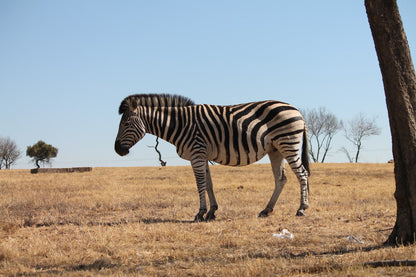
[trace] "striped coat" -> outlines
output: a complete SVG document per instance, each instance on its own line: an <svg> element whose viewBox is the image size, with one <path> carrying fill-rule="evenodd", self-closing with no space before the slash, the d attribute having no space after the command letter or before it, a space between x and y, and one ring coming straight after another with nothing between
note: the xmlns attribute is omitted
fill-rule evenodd
<svg viewBox="0 0 416 277"><path fill-rule="evenodd" d="M309 168L308 163L308 146L306 125L301 114L292 106L286 103L277 101L263 101L244 104L227 106L207 105L195 105L190 99L180 96L149 94L151 95L133 95L124 99L120 105L119 112L122 116L115 145L116 152L121 155L127 154L130 148L147 133L155 135L175 145L179 156L190 161L195 174L200 200L200 209L194 220L203 220L207 209L205 195L207 191L210 202L210 210L204 219L210 220L215 218L214 212L218 207L213 193L212 182L207 161L214 161L220 164L234 166L243 166L256 162L268 154L270 158L275 179L275 190L265 209L261 212L259 216L267 216L273 209L286 181L283 159L286 159L299 181L301 188L301 204L296 215L303 215L308 205L307 197ZM302 156L298 155L303 141L303 147Z"/></svg>

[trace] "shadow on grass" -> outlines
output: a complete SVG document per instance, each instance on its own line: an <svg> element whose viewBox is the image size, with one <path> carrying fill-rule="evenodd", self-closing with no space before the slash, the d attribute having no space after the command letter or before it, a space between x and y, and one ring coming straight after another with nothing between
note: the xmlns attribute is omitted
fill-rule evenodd
<svg viewBox="0 0 416 277"><path fill-rule="evenodd" d="M369 252L375 250L386 248L389 248L390 246L381 244L383 245L378 245L363 247L359 247L351 249L342 248L333 250L332 251L316 252L309 253L315 256L338 255L342 255L351 253L364 252Z"/></svg>
<svg viewBox="0 0 416 277"><path fill-rule="evenodd" d="M140 222L147 224L151 224L168 223L178 223L182 224L193 223L195 222L191 220L179 220L173 219L155 218L143 218L137 221Z"/></svg>
<svg viewBox="0 0 416 277"><path fill-rule="evenodd" d="M389 248L397 246L392 245L382 244L378 245L363 247L359 247L351 249L343 248L320 252L311 251L295 254L289 252L278 255L270 255L262 253L252 253L247 255L246 258L255 258L274 259L278 258L295 259L305 259L312 256L320 257L325 256L334 256L354 253L361 252L370 252L376 250ZM296 268L292 270L293 272L304 273L317 274L330 271L337 270L341 270L350 266L379 267L411 266L416 266L416 260L391 260L389 261L376 261L362 262L354 264L346 264L340 263L321 265L313 265L309 267L303 268Z"/></svg>
<svg viewBox="0 0 416 277"><path fill-rule="evenodd" d="M145 224L151 224L168 223L185 224L196 223L200 223L219 222L227 220L225 219L216 219L212 221L206 221L184 220L171 219L161 218L142 218L137 220L137 222L141 222Z"/></svg>
<svg viewBox="0 0 416 277"><path fill-rule="evenodd" d="M265 253L248 253L245 258L262 258L266 259L287 258L295 259L298 258L305 258L313 256L327 256L342 255L351 253L364 252L368 252L380 249L387 248L390 246L380 245L374 245L376 246L361 247L350 249L343 248L330 251L319 252L311 251L303 252L298 254L294 254L289 252L284 252L278 255L272 255Z"/></svg>
<svg viewBox="0 0 416 277"><path fill-rule="evenodd" d="M22 227L34 227L41 228L39 227L61 226L65 225L86 226L116 226L129 224L133 223L156 224L171 223L180 224L184 224L197 223L193 220L183 220L160 218L154 218L148 217L150 218L136 218L131 220L121 219L117 221L101 221L103 222L97 221L73 221L69 220L59 221L51 221L39 222L29 221L25 220ZM218 219L214 221L224 221L220 219Z"/></svg>
<svg viewBox="0 0 416 277"><path fill-rule="evenodd" d="M40 265L35 266L35 268L39 272L27 272L19 273L12 276L31 276L52 275L56 275L63 276L71 272L76 272L87 271L92 273L97 272L101 270L106 269L118 268L123 265L116 263L112 263L110 259L106 258L102 258L90 263L81 264L73 266L65 266L60 269L52 269L56 266Z"/></svg>
<svg viewBox="0 0 416 277"><path fill-rule="evenodd" d="M137 218L139 219L129 220L122 219L118 221L107 222L93 221L81 222L83 221L71 221L71 220L55 222L51 221L52 222L29 222L25 221L20 227L34 227L38 228L42 227L59 226L69 225L82 226L114 226L125 225L133 223L155 224L168 223L184 224L195 223L195 221L191 220L178 220L174 219L154 218Z"/></svg>

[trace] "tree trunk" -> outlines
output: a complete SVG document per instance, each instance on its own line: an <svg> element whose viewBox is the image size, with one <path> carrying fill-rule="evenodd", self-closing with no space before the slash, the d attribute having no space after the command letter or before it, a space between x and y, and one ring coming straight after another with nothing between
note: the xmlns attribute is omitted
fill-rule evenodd
<svg viewBox="0 0 416 277"><path fill-rule="evenodd" d="M40 168L39 161L42 161L39 159L37 159L35 163L37 167L38 170Z"/></svg>
<svg viewBox="0 0 416 277"><path fill-rule="evenodd" d="M355 163L358 163L358 158L360 153L361 147L361 141L357 146L357 151L355 157Z"/></svg>
<svg viewBox="0 0 416 277"><path fill-rule="evenodd" d="M416 79L415 72L411 58L406 36L403 27L397 5L396 0L365 0L366 10L376 49L383 80L393 145L394 168L396 185L395 197L397 205L397 214L395 226L386 243L391 244L406 244L415 242L416 230Z"/></svg>

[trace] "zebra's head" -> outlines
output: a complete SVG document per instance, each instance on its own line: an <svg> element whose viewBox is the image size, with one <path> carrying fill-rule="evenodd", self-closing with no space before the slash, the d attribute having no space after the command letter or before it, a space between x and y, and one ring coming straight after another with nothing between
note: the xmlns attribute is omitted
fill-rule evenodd
<svg viewBox="0 0 416 277"><path fill-rule="evenodd" d="M124 99L121 104L119 108L119 113L122 117L119 126L119 128L115 143L115 151L121 156L127 155L129 153L129 149L133 146L144 137L145 133L145 128L142 120L139 114L137 100L133 95Z"/></svg>

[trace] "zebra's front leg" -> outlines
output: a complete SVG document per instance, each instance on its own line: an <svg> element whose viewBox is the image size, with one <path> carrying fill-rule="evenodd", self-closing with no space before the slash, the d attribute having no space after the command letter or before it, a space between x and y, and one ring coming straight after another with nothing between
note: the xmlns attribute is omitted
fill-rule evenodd
<svg viewBox="0 0 416 277"><path fill-rule="evenodd" d="M204 216L207 211L206 199L205 195L206 189L206 160L204 159L195 159L191 161L191 163L196 181L200 202L200 207L199 211L195 217L194 221L197 222L204 221Z"/></svg>
<svg viewBox="0 0 416 277"><path fill-rule="evenodd" d="M208 164L208 162L206 162L206 182L208 195L210 203L210 209L205 219L206 221L210 221L215 220L215 212L218 208L218 204L217 204L213 189L213 185L212 181Z"/></svg>

